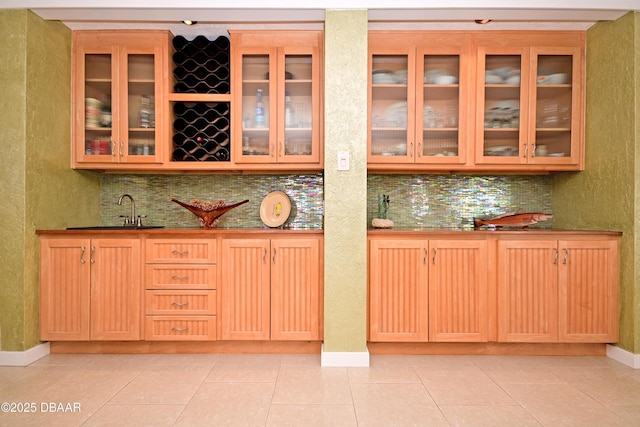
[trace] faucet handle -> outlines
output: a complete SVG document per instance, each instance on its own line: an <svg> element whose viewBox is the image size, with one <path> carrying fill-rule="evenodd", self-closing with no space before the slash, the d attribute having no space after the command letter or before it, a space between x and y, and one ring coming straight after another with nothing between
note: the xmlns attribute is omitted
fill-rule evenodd
<svg viewBox="0 0 640 427"><path fill-rule="evenodd" d="M120 215L120 218L124 218L124 224L125 226L131 224L133 221L133 219L129 219L131 218L127 215Z"/></svg>
<svg viewBox="0 0 640 427"><path fill-rule="evenodd" d="M141 227L142 225L142 218L146 218L148 216L144 215L138 215L137 218L136 222L136 226Z"/></svg>

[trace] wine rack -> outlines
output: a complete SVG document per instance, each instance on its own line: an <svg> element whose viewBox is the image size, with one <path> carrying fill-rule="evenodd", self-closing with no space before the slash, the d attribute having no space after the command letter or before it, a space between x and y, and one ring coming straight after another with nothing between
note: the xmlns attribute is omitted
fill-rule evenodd
<svg viewBox="0 0 640 427"><path fill-rule="evenodd" d="M174 118L173 127L174 131L172 161L230 161L230 104L225 102L175 102L173 106Z"/></svg>
<svg viewBox="0 0 640 427"><path fill-rule="evenodd" d="M228 37L220 36L213 40L199 34L191 41L182 36L175 36L172 43L175 49L173 56L174 93L171 97L173 109L173 141L172 162L231 162L230 101L230 45Z"/></svg>
<svg viewBox="0 0 640 427"><path fill-rule="evenodd" d="M212 41L203 36L197 36L191 42L181 35L173 38L173 45L176 50L173 55L174 69L173 73L175 78L174 93L229 94L230 90L230 45L228 37L220 36Z"/></svg>

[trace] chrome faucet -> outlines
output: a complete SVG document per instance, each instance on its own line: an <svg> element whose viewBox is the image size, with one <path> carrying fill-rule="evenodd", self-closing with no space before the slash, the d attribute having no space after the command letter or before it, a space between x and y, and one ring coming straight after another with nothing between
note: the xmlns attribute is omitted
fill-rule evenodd
<svg viewBox="0 0 640 427"><path fill-rule="evenodd" d="M125 197L130 199L131 205L131 213L130 217L123 215L120 216L125 218L124 226L125 225L135 225L136 218L135 213L135 203L133 197L128 194L124 194L119 197L117 204L122 205L123 200Z"/></svg>

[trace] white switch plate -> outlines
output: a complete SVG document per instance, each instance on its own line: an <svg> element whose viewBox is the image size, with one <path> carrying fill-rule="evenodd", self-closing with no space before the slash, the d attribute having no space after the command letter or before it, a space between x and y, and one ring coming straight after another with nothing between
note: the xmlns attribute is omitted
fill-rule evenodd
<svg viewBox="0 0 640 427"><path fill-rule="evenodd" d="M345 171L350 169L350 159L349 152L347 151L339 151L338 154L338 163L337 170L340 171Z"/></svg>

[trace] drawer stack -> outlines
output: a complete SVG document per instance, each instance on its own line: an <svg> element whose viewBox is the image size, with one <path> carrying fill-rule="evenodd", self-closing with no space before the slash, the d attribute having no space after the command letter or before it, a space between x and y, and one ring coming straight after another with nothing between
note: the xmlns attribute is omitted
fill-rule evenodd
<svg viewBox="0 0 640 427"><path fill-rule="evenodd" d="M145 340L194 341L216 339L216 279L217 275L216 256L217 239L213 238L205 239L150 239L146 240L145 319Z"/></svg>

